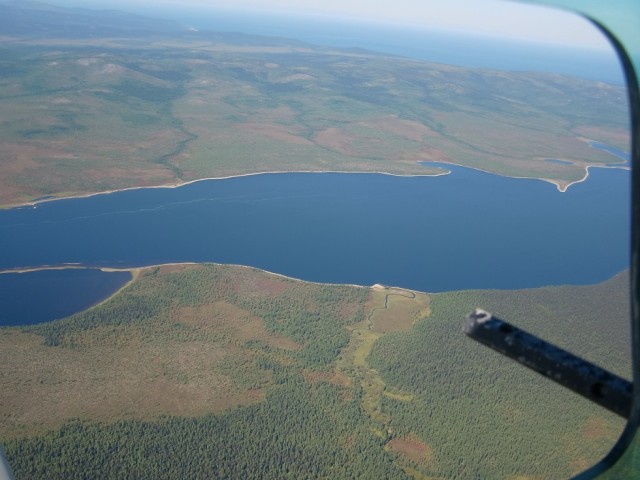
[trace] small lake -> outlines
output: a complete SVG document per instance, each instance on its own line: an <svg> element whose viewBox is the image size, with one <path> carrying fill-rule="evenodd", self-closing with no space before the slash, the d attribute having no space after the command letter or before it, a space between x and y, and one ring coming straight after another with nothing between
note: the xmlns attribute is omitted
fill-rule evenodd
<svg viewBox="0 0 640 480"><path fill-rule="evenodd" d="M152 188L55 201L0 212L0 269L73 263L98 267L125 267L177 262L213 262L247 265L309 281L369 285L380 283L430 292L485 288L511 289L563 284L588 284L603 281L629 266L629 172L621 169L591 168L589 179L560 194L555 186L541 181L501 177L462 167L448 166L452 174L434 177L398 177L376 174L301 173L260 175L197 182L178 188ZM46 302L39 294L34 303Z"/></svg>
<svg viewBox="0 0 640 480"><path fill-rule="evenodd" d="M114 293L131 279L130 272L105 272L95 269L66 269L62 270L47 270L25 273L0 274L0 326L28 325L65 317L93 306Z"/></svg>
<svg viewBox="0 0 640 480"><path fill-rule="evenodd" d="M551 159L545 159L546 162L549 163L561 165L572 165L573 163L574 162L563 160L557 159L553 159L549 158Z"/></svg>

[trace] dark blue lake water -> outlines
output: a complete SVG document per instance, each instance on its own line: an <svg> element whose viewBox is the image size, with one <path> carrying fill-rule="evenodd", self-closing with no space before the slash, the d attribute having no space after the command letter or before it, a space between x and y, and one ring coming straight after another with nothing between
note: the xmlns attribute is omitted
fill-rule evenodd
<svg viewBox="0 0 640 480"><path fill-rule="evenodd" d="M272 174L199 182L178 188L141 189L77 199L54 201L0 212L0 269L70 263L98 266L137 266L173 262L215 262L248 265L310 281L369 285L380 283L431 292L481 288L511 289L562 284L588 284L604 280L628 267L629 171L592 168L588 181L572 186L567 193L560 193L554 186L541 181L505 178L461 167L451 167L453 174L436 177L397 177L375 174Z"/></svg>
<svg viewBox="0 0 640 480"><path fill-rule="evenodd" d="M64 270L48 270L26 273L13 273L0 275L0 326L22 325L33 324L65 317L88 308L114 293L131 278L130 272L113 272L107 273L94 269L66 269Z"/></svg>

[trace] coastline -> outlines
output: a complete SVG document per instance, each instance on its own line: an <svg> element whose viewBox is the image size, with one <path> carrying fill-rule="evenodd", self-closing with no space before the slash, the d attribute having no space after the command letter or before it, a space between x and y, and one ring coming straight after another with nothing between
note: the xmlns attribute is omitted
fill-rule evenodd
<svg viewBox="0 0 640 480"><path fill-rule="evenodd" d="M343 283L321 282L306 280L259 268L247 265L212 262L170 262L158 264L130 267L96 267L87 265L75 264L52 266L30 267L25 267L14 269L0 270L0 274L27 273L50 270L85 269L93 269L102 271L107 273L112 272L130 272L133 278L111 296L115 295L132 282L145 270L149 269L176 266L198 266L202 265L227 266L258 271L288 280L310 284L319 285L344 286L348 286L360 288L398 288L419 293L427 293L403 287L397 287L384 285L377 283L370 286L355 284Z"/></svg>
<svg viewBox="0 0 640 480"><path fill-rule="evenodd" d="M113 193L124 192L135 190L158 189L163 188L179 188L195 183L216 180L226 180L234 178L251 177L261 175L272 175L306 173L316 174L335 173L359 175L363 174L384 175L392 177L440 177L451 174L451 170L440 173L426 174L403 174L380 171L365 172L342 170L276 170L263 172L243 173L235 175L228 175L221 177L207 177L183 182L160 185L150 185L143 187L131 187L95 192L74 194L58 197L53 196L48 198L21 203L1 205L0 210L10 210L14 208L34 207L46 203L62 200L70 200L78 198L88 198L100 195L109 195ZM617 165L613 166L605 165L584 165L585 172L583 177L572 182L542 177L522 177L493 172L476 167L450 162L418 162L422 163L437 163L443 165L451 165L505 178L512 178L522 180L537 180L554 184L560 193L564 193L573 185L584 182L589 178L589 168L607 168L623 170L631 170L631 167ZM0 274L8 272L0 271Z"/></svg>
<svg viewBox="0 0 640 480"><path fill-rule="evenodd" d="M594 168L631 170L630 166L614 165L600 165L596 164L584 166L585 172L584 176L581 179L569 182L549 178L539 177L530 177L506 175L481 169L481 168L449 162L419 162L422 163L435 163L443 165L451 165L476 171L505 178L521 179L526 180L537 180L546 182L555 185L557 189L560 193L565 193L572 186L576 184L581 183L587 180L589 176L589 169Z"/></svg>
<svg viewBox="0 0 640 480"><path fill-rule="evenodd" d="M20 267L13 269L0 270L0 274L25 273L50 270L90 269L100 270L106 273L115 272L132 272L136 270L166 266L195 265L202 264L195 262L180 262L176 263L169 263L154 265L131 267L103 267L79 264L79 263L55 265L47 265L35 267Z"/></svg>
<svg viewBox="0 0 640 480"><path fill-rule="evenodd" d="M101 195L106 195L126 191L150 189L169 189L178 188L199 182L230 179L263 175L294 174L304 173L307 174L325 174L329 173L346 174L372 174L399 177L435 177L447 175L451 173L450 171L440 173L428 174L399 174L382 171L352 171L330 170L284 170L282 171L264 171L215 177L206 177L182 182L159 185L155 185L108 190L96 192L74 194L58 197L54 196L42 199L13 204L8 204L0 206L0 210L6 210L25 207L31 207L35 208L40 204L62 200L85 198Z"/></svg>
<svg viewBox="0 0 640 480"><path fill-rule="evenodd" d="M118 295L140 277L143 268L135 268L128 270L131 276L131 277L128 281L114 292L109 295L97 303L84 310L80 310L79 313L90 310L107 302L111 299ZM120 270L102 268L101 271L106 272L111 272L122 271Z"/></svg>
<svg viewBox="0 0 640 480"><path fill-rule="evenodd" d="M430 174L400 174L381 171L353 171L331 170L281 170L279 171L265 171L214 177L208 177L168 184L132 187L95 192L74 194L56 197L56 196L21 203L2 205L0 210L8 210L16 208L31 207L36 208L41 204L63 200L86 198L101 195L106 195L126 191L150 189L169 189L178 188L199 182L221 180L264 175L295 174L370 174L409 178L416 177L437 177L451 174L451 170ZM486 170L476 167L450 162L426 162L422 161L418 164L436 163L444 166L449 165L473 170L506 178L543 181L555 185L559 192L565 193L570 186L586 181L589 175L588 168L611 168L629 170L630 168L625 166L585 165L585 174L581 179L570 182L541 177L512 176Z"/></svg>
<svg viewBox="0 0 640 480"><path fill-rule="evenodd" d="M145 189L168 188L178 188L198 182L216 180L222 180L260 175L305 173L322 174L328 173L351 174L374 174L398 177L434 177L448 175L452 171L445 171L441 173L409 174L392 173L385 171L359 171L337 170L271 170L246 173L233 174L222 176L206 177L185 181L165 184L136 187L131 187L94 192L71 194L59 196L52 196L20 203L0 205L0 210L6 210L30 206L36 209L41 203L79 198L87 198L99 195L104 195L126 191ZM565 193L571 186L586 181L589 176L589 168L613 168L630 170L630 166L624 165L616 165L600 164L584 165L585 173L581 179L573 181L566 181L543 177L512 176L479 168L452 162L440 161L418 161L417 164L423 165L431 163L443 165L453 165L507 178L538 180L554 184L560 193ZM580 138L589 144L591 148L599 149L593 145L600 142L586 138ZM607 151L611 155L622 158L611 152ZM572 160L566 160L574 164Z"/></svg>
<svg viewBox="0 0 640 480"><path fill-rule="evenodd" d="M94 192L73 194L62 196L57 196L13 204L0 205L0 210L8 210L16 208L33 207L46 203L64 200L87 198L127 191L151 189L169 189L178 188L199 182L221 180L264 175L295 174L303 173L308 174L326 174L330 173L341 174L371 174L398 177L435 177L449 175L452 171L445 171L441 173L427 174L400 174L381 171L352 171L330 170L295 170L285 171L265 171L214 177L207 177L175 183L116 189ZM598 165L592 165L586 166L587 172L582 179L568 183L557 180L539 177L512 176L498 173L471 166L449 162L432 162L444 165L450 165L508 178L543 181L554 184L562 194L573 184L585 181L588 176L588 168L594 167L607 168L618 168L629 169L621 167L610 167ZM430 162L418 162L422 163L432 163Z"/></svg>
<svg viewBox="0 0 640 480"><path fill-rule="evenodd" d="M169 262L164 263L132 267L102 267L86 266L78 264L69 265L49 266L33 267L4 270L0 270L0 275L4 274L19 273L26 273L50 270L83 269L92 269L99 270L106 273L113 272L131 272L132 278L118 290L100 303L117 294L141 275L143 271L155 268L210 265L224 267L231 267L257 271L295 282L299 282L307 284L337 286L345 286L375 290L379 290L400 289L406 291L431 295L437 295L444 292L429 292L413 289L406 287L382 284L377 282L371 285L365 285L350 283L322 282L303 279L248 265L216 262ZM546 288L546 285L541 287L527 287L530 288ZM627 269L625 269L615 274L616 276Z"/></svg>
<svg viewBox="0 0 640 480"><path fill-rule="evenodd" d="M584 182L588 179L589 175L589 169L592 168L615 169L626 170L630 171L632 169L627 166L617 166L595 165L585 165L585 172L584 177L580 179L566 184L559 184L557 181L548 179L541 179L556 184L557 188L561 193L565 193L570 186Z"/></svg>
<svg viewBox="0 0 640 480"><path fill-rule="evenodd" d="M95 304L71 314L86 312L107 302L119 294L140 278L144 272L155 268L191 266L207 266L230 267L260 272L293 282L314 285L345 287L350 287L368 290L372 292L398 290L414 294L422 294L432 296L447 292L436 293L417 290L405 287L375 283L371 285L364 285L348 283L321 282L302 279L252 266L239 264L229 264L214 262L169 262L159 264L131 267L99 267L85 266L77 264L69 265L34 267L11 270L1 270L0 275L11 273L27 273L48 270L83 269L95 269L104 272L128 272L132 275L129 280L112 293ZM629 269L628 268L614 274L612 278ZM534 288L547 288L543 286Z"/></svg>
<svg viewBox="0 0 640 480"><path fill-rule="evenodd" d="M235 264L228 264L213 262L171 262L159 264L149 265L134 267L95 267L76 264L53 266L32 267L7 270L0 270L0 275L14 273L29 273L52 270L99 270L103 272L129 272L132 277L116 290L94 304L80 310L74 312L60 319L73 315L91 310L109 301L121 293L133 283L139 279L143 273L152 269L165 267L200 266L213 265L211 266L230 267L261 272L273 276L290 281L305 284L357 288L371 290L381 290L386 291L392 289L399 289L416 294L428 293L401 287L396 287L384 285L377 283L371 286L343 283L329 283L305 280L247 265ZM1 328L13 328L10 326L0 327ZM47 323L56 320L48 320L44 323Z"/></svg>

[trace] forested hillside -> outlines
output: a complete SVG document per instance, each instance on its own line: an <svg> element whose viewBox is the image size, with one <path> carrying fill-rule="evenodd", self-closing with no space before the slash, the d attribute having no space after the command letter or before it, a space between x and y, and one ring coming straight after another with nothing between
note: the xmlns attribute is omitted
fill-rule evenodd
<svg viewBox="0 0 640 480"><path fill-rule="evenodd" d="M567 478L594 463L611 446L623 423L620 419L561 387L460 334L460 321L472 308L480 307L523 328L630 379L630 347L627 275L623 274L601 285L581 287L570 286L514 291L478 291L456 292L434 295L432 299L432 315L409 332L389 334L375 344L369 360L389 386L411 392L416 400L406 403L385 396L382 409L392 418L390 425L397 436L413 435L425 441L433 452L433 462L424 469L427 474L452 478L507 478L517 472L525 478Z"/></svg>
<svg viewBox="0 0 640 480"><path fill-rule="evenodd" d="M0 330L0 442L18 478L453 478L565 478L598 460L613 444L624 422L466 338L461 332L462 319L473 307L482 307L622 374L628 374L627 277L623 274L601 285L513 291L472 291L432 295L378 286L372 288L304 283L244 267L193 265L141 269L128 287L106 302L86 312L49 324Z"/></svg>

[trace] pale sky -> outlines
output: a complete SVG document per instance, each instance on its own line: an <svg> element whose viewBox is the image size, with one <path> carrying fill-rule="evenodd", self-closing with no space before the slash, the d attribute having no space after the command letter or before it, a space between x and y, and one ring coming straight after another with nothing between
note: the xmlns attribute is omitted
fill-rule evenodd
<svg viewBox="0 0 640 480"><path fill-rule="evenodd" d="M281 12L348 17L394 23L482 33L539 41L599 48L610 49L606 40L589 22L574 14L508 0L300 0L134 0L135 4L142 6L148 5L153 13L153 6L163 4L208 6L219 9L239 9L264 10L273 13ZM88 7L109 5L125 10L133 3L122 0L63 0L57 1L51 3L71 4Z"/></svg>

